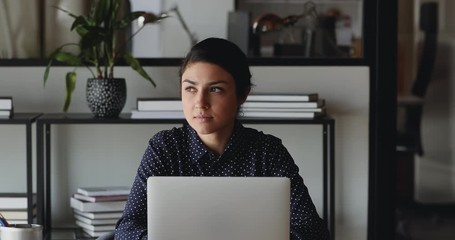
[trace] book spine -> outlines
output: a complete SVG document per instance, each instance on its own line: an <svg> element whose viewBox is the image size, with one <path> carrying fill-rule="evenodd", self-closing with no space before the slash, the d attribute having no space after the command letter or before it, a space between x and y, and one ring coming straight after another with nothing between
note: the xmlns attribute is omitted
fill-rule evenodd
<svg viewBox="0 0 455 240"><path fill-rule="evenodd" d="M252 107L250 108L257 107L278 108L316 108L322 106L322 102L321 101L317 102L264 102L260 101L254 102L256 101L249 101L251 102L246 101L243 105L243 107Z"/></svg>
<svg viewBox="0 0 455 240"><path fill-rule="evenodd" d="M110 212L123 210L125 206L126 202L126 201L101 202L99 203L85 202L78 200L74 198L71 198L70 202L70 206L73 208L78 210L82 212Z"/></svg>
<svg viewBox="0 0 455 240"><path fill-rule="evenodd" d="M181 101L138 101L137 104L137 110L140 111L149 111L162 110L160 111L166 110L170 111L171 110L183 110L182 106Z"/></svg>
<svg viewBox="0 0 455 240"><path fill-rule="evenodd" d="M279 102L284 101L315 101L319 98L317 93L312 93L314 94L300 94L296 95L290 94L252 94L247 97L247 101L275 101Z"/></svg>

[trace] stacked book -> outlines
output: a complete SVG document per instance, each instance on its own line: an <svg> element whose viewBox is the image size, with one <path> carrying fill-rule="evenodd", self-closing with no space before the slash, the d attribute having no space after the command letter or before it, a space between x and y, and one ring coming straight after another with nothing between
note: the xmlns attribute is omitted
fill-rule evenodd
<svg viewBox="0 0 455 240"><path fill-rule="evenodd" d="M243 105L241 116L243 118L261 118L284 119L312 119L316 117L323 116L325 113L325 100L319 97L318 93L312 93L308 94L253 94L249 95L246 101Z"/></svg>
<svg viewBox="0 0 455 240"><path fill-rule="evenodd" d="M155 98L137 98L137 108L131 111L131 118L148 119L185 119L183 112L182 104L180 99L176 98L167 98L163 99Z"/></svg>
<svg viewBox="0 0 455 240"><path fill-rule="evenodd" d="M81 228L83 232L92 237L98 237L106 233L111 232L115 229L116 222L121 216L125 206L130 190L128 187L82 187L77 189L77 192L70 198L70 205L73 209L75 221L75 224Z"/></svg>
<svg viewBox="0 0 455 240"><path fill-rule="evenodd" d="M1 97L0 95L0 118L10 118L13 114L13 102L12 97Z"/></svg>
<svg viewBox="0 0 455 240"><path fill-rule="evenodd" d="M0 193L0 211L7 221L11 224L25 224L29 223L28 220L28 199L26 193ZM32 194L32 201L33 205L32 212L33 216L32 219L36 217L36 194Z"/></svg>

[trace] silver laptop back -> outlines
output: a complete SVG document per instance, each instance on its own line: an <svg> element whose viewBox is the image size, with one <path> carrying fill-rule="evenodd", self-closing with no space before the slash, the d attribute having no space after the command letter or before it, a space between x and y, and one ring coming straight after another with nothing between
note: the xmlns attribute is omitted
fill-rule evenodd
<svg viewBox="0 0 455 240"><path fill-rule="evenodd" d="M290 182L288 178L272 177L150 177L147 182L148 234L148 239L173 240L177 239L194 240L247 240L278 240L289 239L290 217Z"/></svg>

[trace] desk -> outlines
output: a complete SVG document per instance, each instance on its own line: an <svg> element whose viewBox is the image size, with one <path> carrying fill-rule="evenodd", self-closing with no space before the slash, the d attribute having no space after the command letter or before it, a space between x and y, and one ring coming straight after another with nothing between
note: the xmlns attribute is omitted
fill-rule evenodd
<svg viewBox="0 0 455 240"><path fill-rule="evenodd" d="M11 118L0 118L0 124L8 124L21 125L25 125L26 129L26 181L27 191L26 189L27 197L27 217L28 217L27 221L32 224L33 218L33 201L32 197L33 193L32 172L32 132L31 128L32 124L40 115L39 113L14 113Z"/></svg>
<svg viewBox="0 0 455 240"><path fill-rule="evenodd" d="M95 118L90 114L45 114L37 119L37 172L38 180L37 184L38 194L38 199L37 216L39 224L43 224L45 233L52 229L51 222L51 191L50 187L51 179L51 171L50 167L51 155L51 126L58 124L175 124L184 124L186 120L180 119L134 119L130 118L130 114L121 114L118 118L108 119ZM333 240L335 231L334 224L334 172L335 168L334 163L334 143L335 121L333 118L326 116L321 118L311 119L240 119L243 124L292 124L315 125L322 125L323 172L323 218L327 223Z"/></svg>

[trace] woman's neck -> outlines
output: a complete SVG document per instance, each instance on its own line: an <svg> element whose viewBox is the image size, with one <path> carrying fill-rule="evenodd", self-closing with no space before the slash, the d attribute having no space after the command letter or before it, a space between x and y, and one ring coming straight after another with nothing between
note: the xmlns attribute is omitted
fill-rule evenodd
<svg viewBox="0 0 455 240"><path fill-rule="evenodd" d="M232 134L234 127L234 123L231 128L227 131L222 133L216 132L218 133L206 134L198 134L199 137L206 147L211 151L219 156L221 156L224 152L230 138Z"/></svg>

